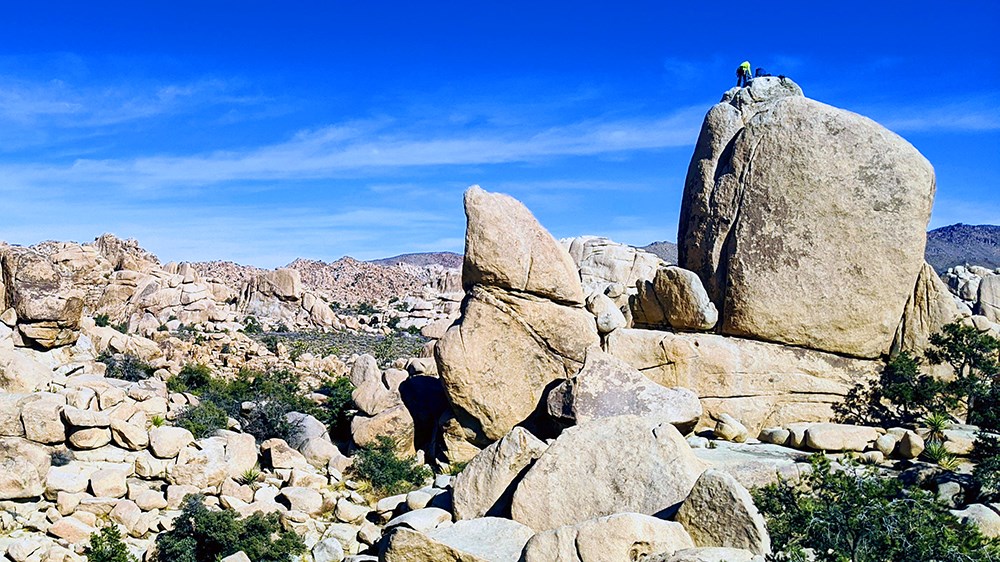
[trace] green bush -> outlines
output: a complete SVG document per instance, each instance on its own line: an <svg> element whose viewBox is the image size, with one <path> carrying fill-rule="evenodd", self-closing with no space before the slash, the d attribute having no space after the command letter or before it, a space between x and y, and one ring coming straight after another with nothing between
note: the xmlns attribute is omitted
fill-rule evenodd
<svg viewBox="0 0 1000 562"><path fill-rule="evenodd" d="M920 372L920 361L906 352L901 352L890 360L881 373L878 381L859 383L849 390L844 402L833 406L841 422L868 425L878 425L887 427L912 424L934 412L944 410L955 404L946 395L947 383Z"/></svg>
<svg viewBox="0 0 1000 562"><path fill-rule="evenodd" d="M167 388L172 392L188 392L196 394L209 386L212 380L212 373L210 368L206 365L189 363L184 365L181 372L167 380Z"/></svg>
<svg viewBox="0 0 1000 562"><path fill-rule="evenodd" d="M248 316L245 320L245 325L243 331L246 334L260 334L264 332L263 327L259 321L253 316Z"/></svg>
<svg viewBox="0 0 1000 562"><path fill-rule="evenodd" d="M127 353L123 354L104 354L97 358L107 366L105 377L124 380L132 382L136 382L147 379L156 371L147 363L133 354Z"/></svg>
<svg viewBox="0 0 1000 562"><path fill-rule="evenodd" d="M196 439L211 436L217 429L226 429L229 415L222 409L214 403L206 400L183 411L175 420L175 425L189 430Z"/></svg>
<svg viewBox="0 0 1000 562"><path fill-rule="evenodd" d="M988 419L978 414L982 411L990 409L982 406L996 405L995 398L1000 389L994 389L994 380L1000 369L998 358L1000 351L1000 341L987 333L981 333L975 327L966 325L959 321L943 326L941 332L931 335L929 339L931 346L926 355L935 364L946 363L952 367L955 377L948 385L948 390L953 399L966 408L968 423L981 424L989 427L990 419L995 418L996 412L991 412Z"/></svg>
<svg viewBox="0 0 1000 562"><path fill-rule="evenodd" d="M277 514L267 514L255 513L241 520L237 518L235 512L227 510L213 511L205 507L202 496L192 495L186 498L182 513L176 519L172 530L162 533L157 538L157 559L161 562L213 562L242 550L253 562L287 562L290 558L305 551L305 546L301 538L293 532L282 530Z"/></svg>
<svg viewBox="0 0 1000 562"><path fill-rule="evenodd" d="M350 426L356 406L353 401L352 394L355 388L347 377L341 377L325 383L316 391L327 396L327 400L319 406L318 412L314 415L328 427L331 437L341 441L347 441L350 437Z"/></svg>
<svg viewBox="0 0 1000 562"><path fill-rule="evenodd" d="M818 562L984 562L1000 560L1000 540L984 538L974 526L962 524L931 493L915 488L907 488L897 479L880 477L876 469L849 466L844 470L834 470L825 455L817 454L812 457L812 471L799 483L779 482L754 491L755 504L765 516L775 553L783 560L803 562L809 559L803 549L812 549Z"/></svg>
<svg viewBox="0 0 1000 562"><path fill-rule="evenodd" d="M123 541L118 525L108 525L90 536L90 545L85 551L88 562L137 562L136 558L131 555Z"/></svg>
<svg viewBox="0 0 1000 562"><path fill-rule="evenodd" d="M976 464L973 473L973 479L983 497L996 499L1000 494L1000 438L996 435L980 431L977 435L977 439L971 457Z"/></svg>
<svg viewBox="0 0 1000 562"><path fill-rule="evenodd" d="M284 415L294 411L312 415L320 412L316 404L307 398L299 387L296 377L290 371L278 370L265 372L242 370L234 379L229 381L210 377L207 382L200 382L190 391L201 399L202 403L210 402L233 418L239 421L244 431L253 435L259 441L275 437L287 440L297 431L297 425L286 420ZM246 411L242 408L243 402L252 402L256 406Z"/></svg>
<svg viewBox="0 0 1000 562"><path fill-rule="evenodd" d="M376 443L362 448L357 454L353 467L355 474L359 477L371 483L375 491L384 496L399 494L422 485L432 475L427 468L419 464L412 458L402 458L397 455L395 441L387 436L379 436Z"/></svg>
<svg viewBox="0 0 1000 562"><path fill-rule="evenodd" d="M99 327L106 327L110 325L110 318L108 314L98 314L94 316L95 325Z"/></svg>

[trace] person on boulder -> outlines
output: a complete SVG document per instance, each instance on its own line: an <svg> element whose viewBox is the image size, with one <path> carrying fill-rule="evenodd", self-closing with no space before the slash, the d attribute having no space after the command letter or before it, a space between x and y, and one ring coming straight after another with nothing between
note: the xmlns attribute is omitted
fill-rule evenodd
<svg viewBox="0 0 1000 562"><path fill-rule="evenodd" d="M772 75L763 68L758 66L755 70L754 74L754 78L759 77L768 77Z"/></svg>
<svg viewBox="0 0 1000 562"><path fill-rule="evenodd" d="M737 70L737 75L738 79L737 84L738 87L744 87L748 86L751 79L751 64L747 61L743 61L740 65Z"/></svg>

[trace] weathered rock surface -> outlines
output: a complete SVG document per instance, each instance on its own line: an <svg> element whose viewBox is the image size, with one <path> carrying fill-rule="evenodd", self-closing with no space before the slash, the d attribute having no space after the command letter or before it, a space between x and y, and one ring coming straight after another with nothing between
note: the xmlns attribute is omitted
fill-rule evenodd
<svg viewBox="0 0 1000 562"><path fill-rule="evenodd" d="M696 482L690 494L678 511L676 521L683 525L698 547L727 547L748 550L756 554L765 555L771 553L770 540L764 519L754 504L749 492L737 480L727 473L710 469L703 473Z"/></svg>
<svg viewBox="0 0 1000 562"><path fill-rule="evenodd" d="M538 533L530 539L524 549L523 562L629 562L646 559L649 555L673 552L695 546L691 538L680 524L637 513L620 513Z"/></svg>
<svg viewBox="0 0 1000 562"><path fill-rule="evenodd" d="M920 271L935 184L932 166L907 141L867 118L802 97L788 79L755 80L747 92L731 91L706 117L688 173L679 226L679 265L698 274L719 310L721 332L872 359L888 351Z"/></svg>
<svg viewBox="0 0 1000 562"><path fill-rule="evenodd" d="M486 285L530 294L568 304L584 305L584 297L576 265L568 253L539 223L525 206L508 195L487 192L476 185L465 192L465 209L468 221L463 269L463 284L467 291L475 285Z"/></svg>
<svg viewBox="0 0 1000 562"><path fill-rule="evenodd" d="M537 530L545 530L615 513L628 512L655 514L669 511L686 497L698 476L705 467L695 456L679 432L667 421L654 417L620 416L602 419L566 429L528 471L515 491L512 506L512 518Z"/></svg>
<svg viewBox="0 0 1000 562"><path fill-rule="evenodd" d="M834 452L843 451L863 451L877 440L881 434L877 429L872 427L827 423L821 423L810 426L805 433L805 445L813 450Z"/></svg>
<svg viewBox="0 0 1000 562"><path fill-rule="evenodd" d="M718 321L718 312L715 305L710 299L701 281L694 272L674 266L658 268L652 281L641 282L638 293L632 308L634 322L637 327L662 328L671 328L688 331L704 331L712 329Z"/></svg>
<svg viewBox="0 0 1000 562"><path fill-rule="evenodd" d="M550 391L547 401L549 416L565 423L584 423L595 419L629 414L640 415L654 414L669 421L685 434L695 427L702 413L702 407L696 394L684 388L666 388L654 382L620 359L603 352L597 347L588 348L583 369L573 377L565 381Z"/></svg>
<svg viewBox="0 0 1000 562"><path fill-rule="evenodd" d="M46 478L51 464L50 453L43 447L21 438L14 437L0 438L0 500L28 498L41 496L45 489Z"/></svg>
<svg viewBox="0 0 1000 562"><path fill-rule="evenodd" d="M927 348L929 336L940 331L942 327L960 317L960 312L947 286L928 263L924 263L919 272L914 289L907 302L902 319L897 329L893 345L893 351L907 351L920 354Z"/></svg>
<svg viewBox="0 0 1000 562"><path fill-rule="evenodd" d="M582 236L562 241L579 269L581 281L586 293L603 293L609 285L619 285L634 292L637 281L652 279L658 267L662 265L662 260L654 254L628 245L614 242L606 238L591 236Z"/></svg>
<svg viewBox="0 0 1000 562"><path fill-rule="evenodd" d="M477 285L470 292L461 322L451 327L435 348L439 372L458 420L475 434L475 442L484 445L500 438L538 410L546 388L553 382L575 373L583 362L586 348L599 343L594 317L582 307L570 307L526 295L516 295Z"/></svg>
<svg viewBox="0 0 1000 562"><path fill-rule="evenodd" d="M453 484L453 507L456 518L460 520L488 516L509 516L511 499L514 492L514 486L523 473L547 448L546 444L532 435L525 429L517 427L501 439L481 451L456 477Z"/></svg>
<svg viewBox="0 0 1000 562"><path fill-rule="evenodd" d="M709 334L678 334L646 330L624 329L610 334L605 345L606 351L630 364L652 380L664 386L689 388L698 395L707 415L702 417L704 427L709 428L710 416L726 412L737 418L754 434L761 428L800 421L829 421L833 416L832 405L842 402L847 392L856 382L874 378L883 366L882 362L853 359L827 353L769 343Z"/></svg>

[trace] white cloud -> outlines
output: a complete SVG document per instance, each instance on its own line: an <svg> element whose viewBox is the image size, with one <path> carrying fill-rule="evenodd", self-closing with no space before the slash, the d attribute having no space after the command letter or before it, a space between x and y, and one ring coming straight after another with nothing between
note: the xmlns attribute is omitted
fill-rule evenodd
<svg viewBox="0 0 1000 562"><path fill-rule="evenodd" d="M150 189L244 181L313 179L326 178L364 170L435 166L492 164L531 161L554 157L596 155L691 145L695 141L703 114L702 108L686 108L664 117L608 121L591 120L538 130L494 130L423 137L398 128L394 122L386 120L352 122L297 134L288 141L256 148L186 156L154 156L129 159L79 159L68 165L0 165L0 175L6 177L8 189L13 186L112 185L132 189Z"/></svg>

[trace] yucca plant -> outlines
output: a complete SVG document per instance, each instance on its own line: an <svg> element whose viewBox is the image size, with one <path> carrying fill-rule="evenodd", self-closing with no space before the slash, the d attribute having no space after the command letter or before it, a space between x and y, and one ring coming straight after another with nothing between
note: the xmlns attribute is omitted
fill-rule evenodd
<svg viewBox="0 0 1000 562"><path fill-rule="evenodd" d="M160 427L166 424L166 420L163 416L159 415L155 415L151 417L150 422L153 427Z"/></svg>
<svg viewBox="0 0 1000 562"><path fill-rule="evenodd" d="M255 464L254 466L243 471L236 481L242 485L248 485L255 489L262 476L262 472L260 471L259 466Z"/></svg>
<svg viewBox="0 0 1000 562"><path fill-rule="evenodd" d="M940 466L942 462L948 463L947 459L950 458L954 459L955 455L951 454L944 446L944 444L937 441L929 441L924 449L924 451L921 455L927 462L931 462L939 466Z"/></svg>
<svg viewBox="0 0 1000 562"><path fill-rule="evenodd" d="M928 442L943 443L945 439L945 432L951 425L951 419L947 414L934 412L928 415L923 420L923 424L925 429L925 433L924 437Z"/></svg>

